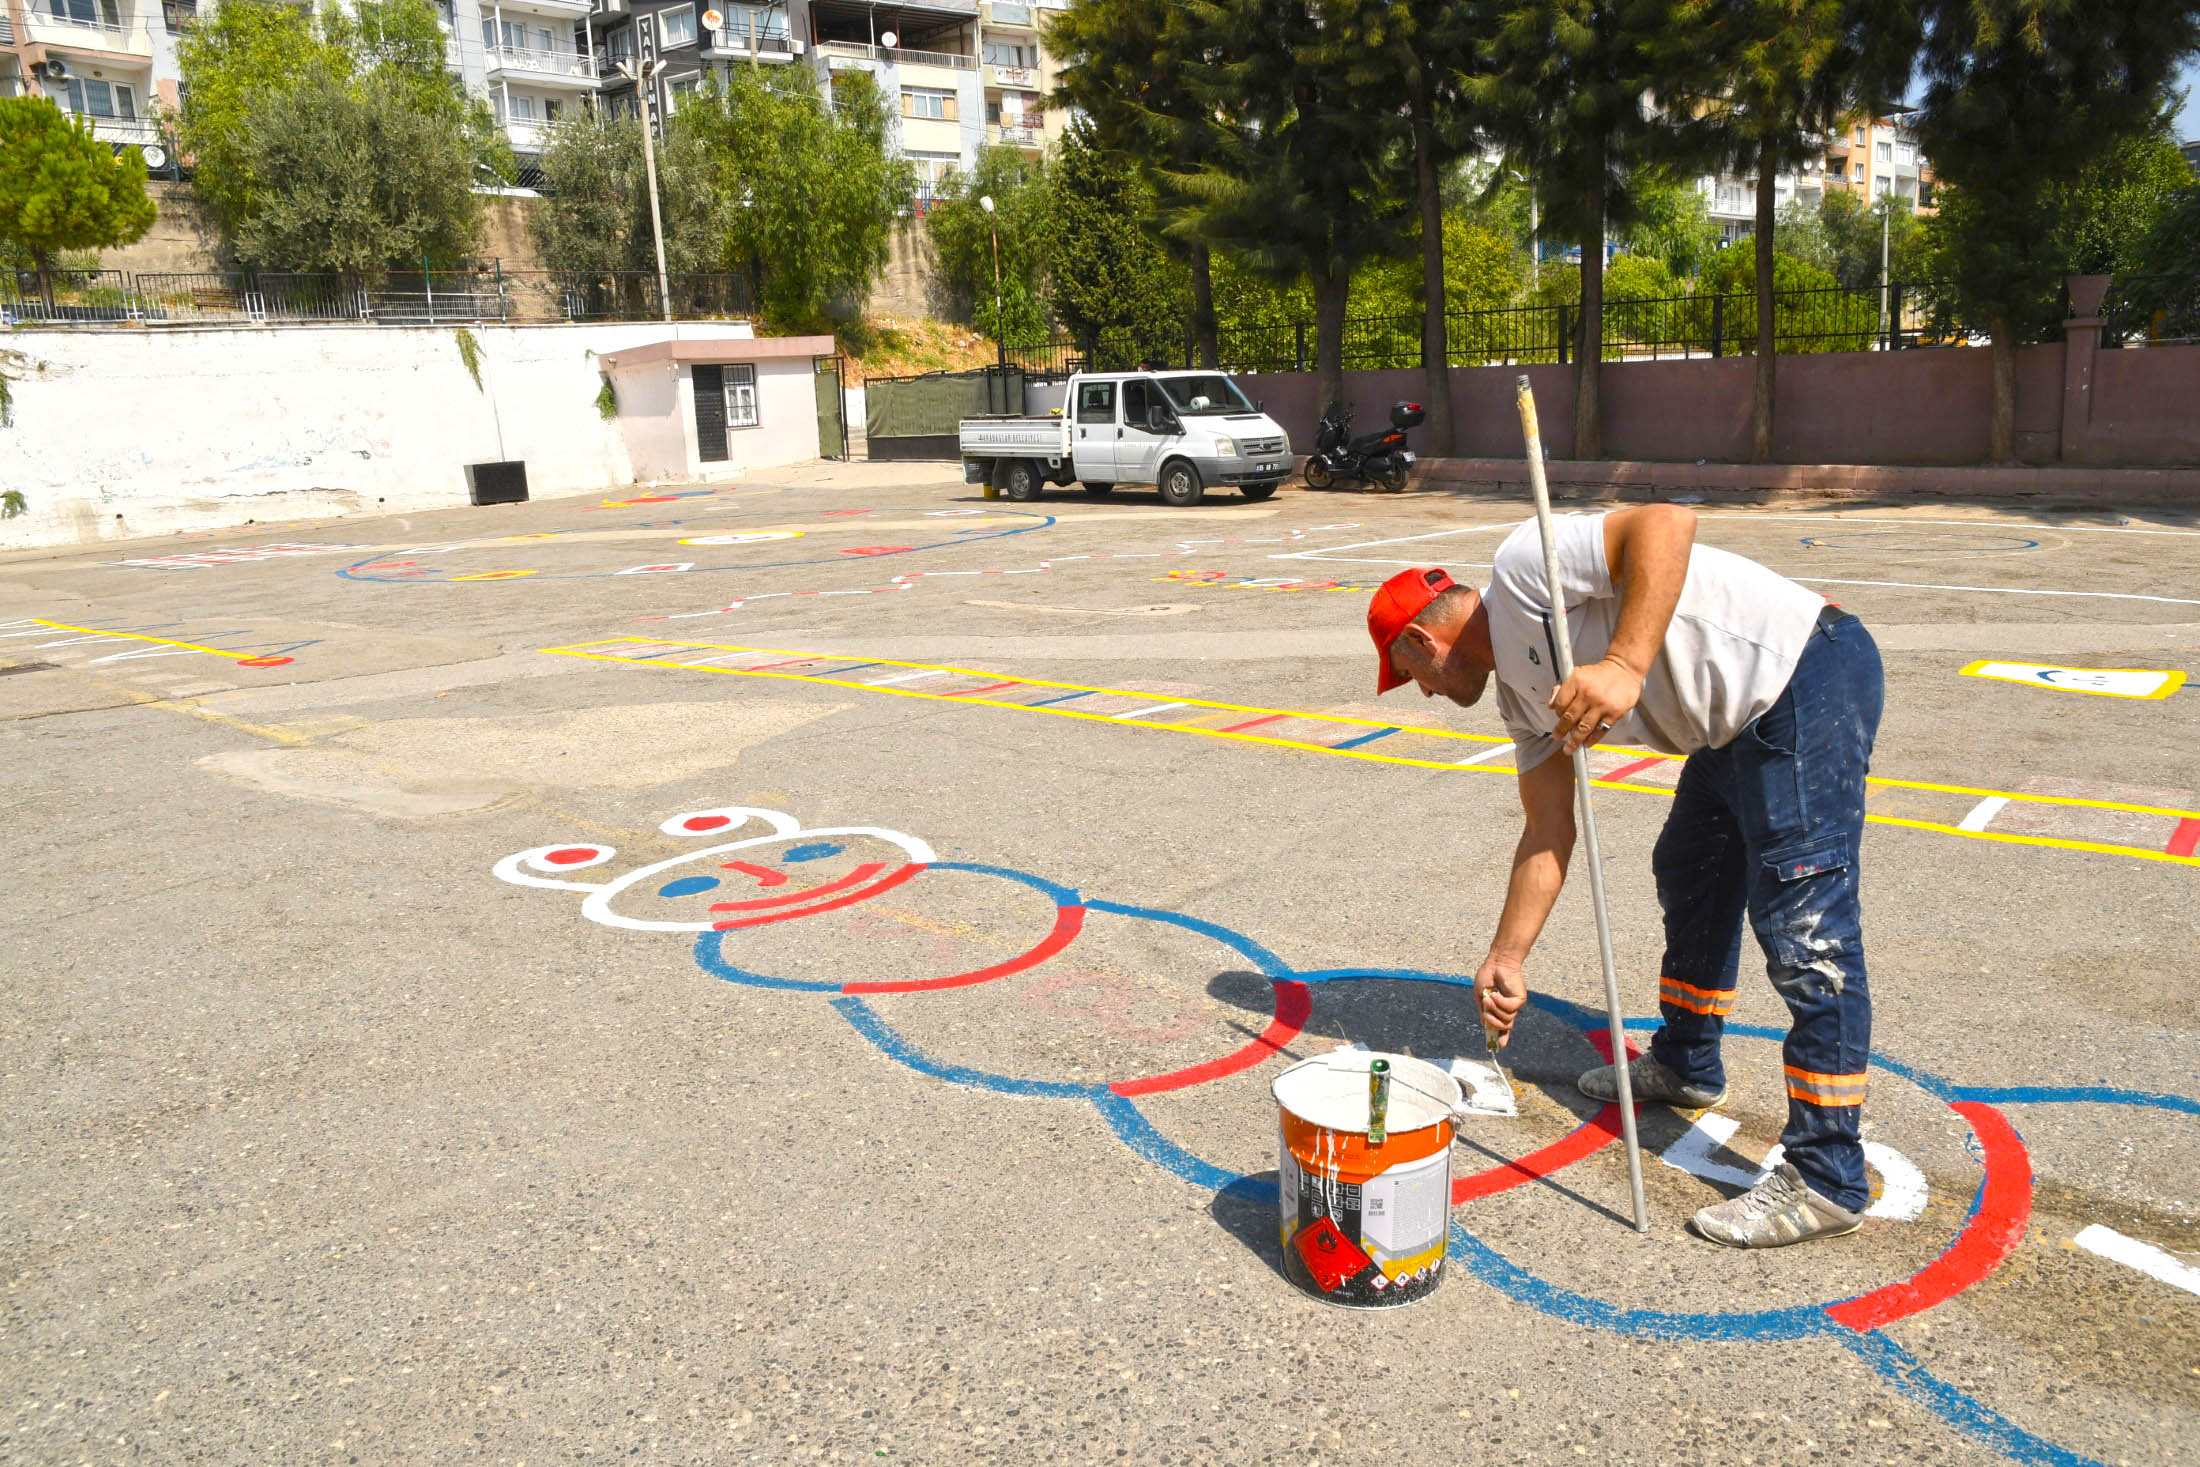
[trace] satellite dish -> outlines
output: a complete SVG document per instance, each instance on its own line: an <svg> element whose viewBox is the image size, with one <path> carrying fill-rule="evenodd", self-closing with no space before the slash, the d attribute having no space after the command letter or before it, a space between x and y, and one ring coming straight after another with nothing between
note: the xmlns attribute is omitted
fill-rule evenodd
<svg viewBox="0 0 2200 1467"><path fill-rule="evenodd" d="M702 12L701 23L705 29L715 32L722 28L724 19L721 13L715 9L707 9Z"/></svg>
<svg viewBox="0 0 2200 1467"><path fill-rule="evenodd" d="M69 79L70 73L64 62L58 58L49 57L44 64L46 76L52 80L60 81Z"/></svg>
<svg viewBox="0 0 2200 1467"><path fill-rule="evenodd" d="M140 152L147 169L156 170L164 166L168 160L167 154L164 148L157 144L146 144L141 146Z"/></svg>
<svg viewBox="0 0 2200 1467"><path fill-rule="evenodd" d="M897 47L899 38L896 32L890 30L883 33L879 38L881 45L886 49L892 50Z"/></svg>

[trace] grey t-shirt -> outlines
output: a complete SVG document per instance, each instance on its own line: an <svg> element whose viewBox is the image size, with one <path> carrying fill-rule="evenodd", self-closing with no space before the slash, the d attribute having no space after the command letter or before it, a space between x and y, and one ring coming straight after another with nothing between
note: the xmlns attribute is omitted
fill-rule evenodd
<svg viewBox="0 0 2200 1467"><path fill-rule="evenodd" d="M1676 755L1725 745L1781 697L1825 603L1825 598L1746 558L1696 544L1675 614L1647 676L1637 708L1597 741L1642 745ZM1486 598L1495 663L1499 713L1517 746L1516 768L1532 769L1556 750L1557 714L1547 705L1558 683L1540 533L1532 519L1512 531L1498 549ZM1605 557L1604 513L1559 515L1554 526L1562 588L1576 665L1594 663L1608 652L1622 603Z"/></svg>

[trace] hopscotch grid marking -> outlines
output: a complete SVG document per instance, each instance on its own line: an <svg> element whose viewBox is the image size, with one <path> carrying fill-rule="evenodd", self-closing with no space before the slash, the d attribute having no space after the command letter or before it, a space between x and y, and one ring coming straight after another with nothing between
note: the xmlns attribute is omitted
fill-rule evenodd
<svg viewBox="0 0 2200 1467"><path fill-rule="evenodd" d="M1207 728L1191 723L1166 723L1056 707L769 670L694 666L700 672L806 682L965 705L1028 711L1123 726L1154 728L1408 767L1490 773L1513 773L1508 767L1372 753L1333 745ZM2200 868L2200 856L2179 856L2164 850L2064 838L1964 829L1957 824L1867 813L1866 822L2005 843L2115 855ZM2102 809L2180 819L2200 819L2200 812L2074 797L2028 794L1957 785L1868 777L1869 786L1964 795L2052 806ZM1487 736L1392 724L1364 718L1191 699L1183 706L1416 733L1439 739L1500 744ZM627 665L689 669L691 665L660 657L632 657L587 649L621 645L705 647L724 644L683 644L648 638L614 638L541 650L545 653ZM1145 696L1132 691L1094 688L1040 678L1019 678L988 685L986 692L1010 685L1071 690L1080 695ZM763 664L766 669L832 659L815 654L791 654L789 649L725 648L734 651L789 658L786 662ZM1673 788L1592 778L1592 786L1674 797ZM996 672L934 665L927 670L980 678L999 678ZM927 665L879 658L875 665L923 668ZM1596 745L1597 751L1626 754L1638 751ZM1497 748L1484 751L1494 759Z"/></svg>
<svg viewBox="0 0 2200 1467"><path fill-rule="evenodd" d="M171 639L158 638L123 632L107 632L91 628L40 620L40 624L47 628L78 632L91 632L93 636L77 640L109 640L120 639L153 643L235 660L248 660L251 654L247 652L237 652ZM66 645L66 642L40 644L46 646Z"/></svg>

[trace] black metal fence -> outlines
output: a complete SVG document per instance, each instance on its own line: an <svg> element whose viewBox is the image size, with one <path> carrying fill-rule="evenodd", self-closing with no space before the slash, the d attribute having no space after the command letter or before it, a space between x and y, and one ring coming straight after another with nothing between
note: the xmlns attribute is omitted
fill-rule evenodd
<svg viewBox="0 0 2200 1467"><path fill-rule="evenodd" d="M1887 287L1833 287L1775 292L1774 345L1782 353L1903 349L1947 343L1930 332L1930 287L1900 282ZM1603 319L1603 355L1606 360L1717 357L1755 352L1755 295L1694 294L1651 299L1606 298ZM1577 305L1557 304L1452 312L1446 316L1446 355L1453 366L1571 363L1580 348L1581 314ZM1057 378L1078 370L1176 369L1195 364L1197 346L1187 328L1144 333L1112 333L1084 343L1056 341L1007 346L1004 358L1036 378ZM1223 328L1218 334L1218 365L1242 373L1310 371L1315 366L1318 331L1312 321ZM1421 315L1350 317L1344 326L1341 354L1345 370L1411 369L1423 365Z"/></svg>
<svg viewBox="0 0 2200 1467"><path fill-rule="evenodd" d="M2200 274L2178 276L2166 275L2122 276L2113 281L2101 308L2104 323L2102 339L2103 346L2132 346L2200 343Z"/></svg>
<svg viewBox="0 0 2200 1467"><path fill-rule="evenodd" d="M197 324L289 326L352 323L409 326L478 323L543 323L667 319L655 272L507 271L493 264L483 268L389 273L376 278L337 273L49 271L0 272L0 322L27 327L130 326ZM735 319L750 315L750 293L745 275L691 274L667 276L671 319Z"/></svg>

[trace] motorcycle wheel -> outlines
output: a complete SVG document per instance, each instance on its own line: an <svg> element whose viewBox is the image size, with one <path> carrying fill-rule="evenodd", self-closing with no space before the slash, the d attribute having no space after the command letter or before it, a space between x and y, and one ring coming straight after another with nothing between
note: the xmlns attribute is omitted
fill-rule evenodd
<svg viewBox="0 0 2200 1467"><path fill-rule="evenodd" d="M1308 488L1319 490L1332 488L1335 483L1335 475L1318 459L1309 457L1304 469L1304 478Z"/></svg>
<svg viewBox="0 0 2200 1467"><path fill-rule="evenodd" d="M1395 493L1403 491L1407 485L1409 474L1409 466L1394 458L1386 458L1368 467L1376 483L1387 492Z"/></svg>

